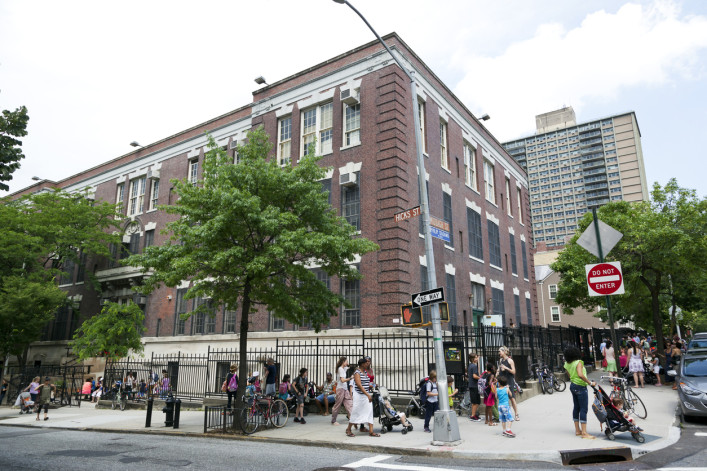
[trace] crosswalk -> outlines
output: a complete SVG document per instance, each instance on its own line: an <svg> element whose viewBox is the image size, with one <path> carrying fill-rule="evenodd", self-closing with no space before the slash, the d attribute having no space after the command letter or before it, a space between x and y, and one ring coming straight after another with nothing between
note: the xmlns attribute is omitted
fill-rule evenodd
<svg viewBox="0 0 707 471"><path fill-rule="evenodd" d="M384 469L394 471L449 471L449 467L442 468L430 466L425 466L409 464L402 464L382 463L380 462L393 457L389 455L377 455L372 457L367 458L351 463L344 465L345 468L350 468L354 469L363 467Z"/></svg>

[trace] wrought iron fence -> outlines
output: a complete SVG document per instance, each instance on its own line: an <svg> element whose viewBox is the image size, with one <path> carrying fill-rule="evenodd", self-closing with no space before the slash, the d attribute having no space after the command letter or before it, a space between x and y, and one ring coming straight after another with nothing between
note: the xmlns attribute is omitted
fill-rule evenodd
<svg viewBox="0 0 707 471"><path fill-rule="evenodd" d="M234 417L239 417L239 410L235 409L232 411L227 409L226 406L204 406L204 433L210 430L217 430L225 432L233 428L234 424Z"/></svg>
<svg viewBox="0 0 707 471"><path fill-rule="evenodd" d="M90 366L76 365L42 365L40 366L8 366L3 378L8 381L7 404L14 404L15 400L22 390L28 387L35 377L40 377L40 383L48 376L56 386L55 401L62 405L80 405L82 385L85 379L90 373Z"/></svg>

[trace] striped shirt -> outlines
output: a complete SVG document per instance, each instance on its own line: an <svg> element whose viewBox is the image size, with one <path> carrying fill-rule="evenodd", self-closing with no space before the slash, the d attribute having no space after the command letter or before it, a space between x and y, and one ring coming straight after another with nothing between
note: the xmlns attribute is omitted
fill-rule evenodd
<svg viewBox="0 0 707 471"><path fill-rule="evenodd" d="M361 370L357 369L355 375L359 377L363 390L359 389L358 385L354 382L355 386L354 391L359 394L365 394L365 391L369 391L370 387L370 379L367 374L365 374Z"/></svg>

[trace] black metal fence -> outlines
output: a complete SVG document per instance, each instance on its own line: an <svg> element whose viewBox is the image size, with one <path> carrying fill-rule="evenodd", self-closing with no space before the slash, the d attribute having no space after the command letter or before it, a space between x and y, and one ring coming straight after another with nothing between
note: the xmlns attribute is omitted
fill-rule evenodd
<svg viewBox="0 0 707 471"><path fill-rule="evenodd" d="M408 394L414 390L420 378L427 375L430 365L434 363L432 330L411 329L407 332L372 334L362 333L361 337L344 340L332 340L316 337L310 340L284 341L276 340L273 348L255 348L247 352L248 374L263 370L266 359L272 357L278 368L278 381L287 373L294 378L303 367L309 369L309 380L322 385L328 371L334 373L335 366L340 356L346 356L352 365L362 356L371 356L376 383L386 387L393 394ZM462 345L464 365L469 352L477 353L481 358L483 367L488 362L498 362L498 347L509 346L517 366L517 379L522 380L528 376L530 363L541 360L555 369L562 367L562 350L568 344L577 345L582 351L585 362L592 362L595 357L590 344L595 336L591 330L575 327L551 327L523 326L516 328L482 326L455 328L443 332L443 341L453 341ZM106 385L126 377L127 373L134 373L137 379L149 378L149 372L155 372L162 377L166 374L171 391L177 397L185 399L201 399L207 397L226 397L220 388L227 376L231 363L239 363L239 351L235 349L213 349L202 354L176 354L156 355L143 359L128 359L108 362L105 373Z"/></svg>
<svg viewBox="0 0 707 471"><path fill-rule="evenodd" d="M224 406L205 406L204 409L205 412L204 417L204 434L211 430L216 430L225 432L233 428L235 418L239 417L238 412L240 411L234 409L233 411L229 410Z"/></svg>
<svg viewBox="0 0 707 471"><path fill-rule="evenodd" d="M40 377L40 385L46 377L50 377L52 383L56 385L55 401L63 405L80 405L81 395L81 388L85 379L90 373L90 366L74 365L69 366L61 365L44 365L40 366L8 366L3 377L8 381L8 390L6 396L7 404L12 405L21 391L29 386L35 377Z"/></svg>

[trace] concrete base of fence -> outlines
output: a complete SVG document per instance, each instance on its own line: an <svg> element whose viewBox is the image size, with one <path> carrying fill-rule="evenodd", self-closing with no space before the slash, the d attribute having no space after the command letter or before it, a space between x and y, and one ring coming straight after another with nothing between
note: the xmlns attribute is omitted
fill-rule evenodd
<svg viewBox="0 0 707 471"><path fill-rule="evenodd" d="M204 404L200 401L193 401L183 400L181 403L181 410L199 410L203 408ZM128 401L126 404L126 409L137 410L146 410L147 406L146 401L136 402ZM165 405L165 400L155 399L153 405L153 414L160 412ZM96 406L97 409L112 409L112 400L99 400Z"/></svg>

